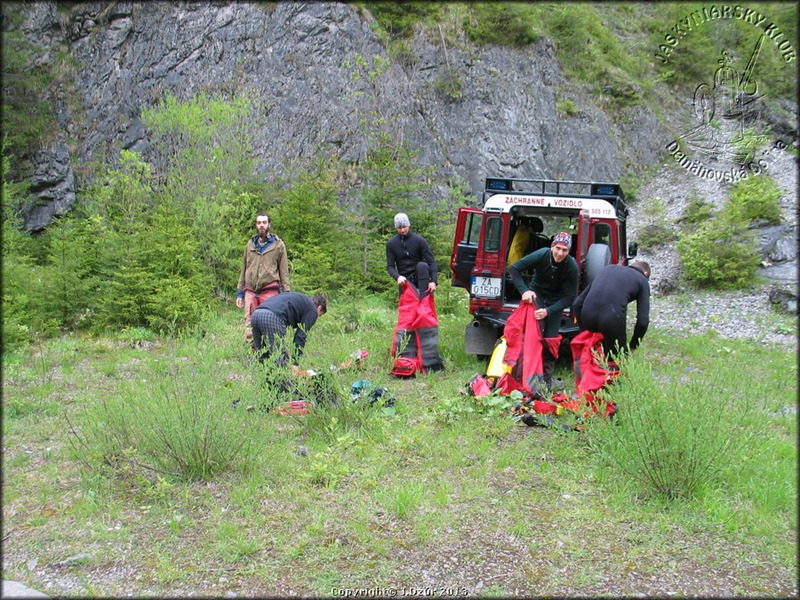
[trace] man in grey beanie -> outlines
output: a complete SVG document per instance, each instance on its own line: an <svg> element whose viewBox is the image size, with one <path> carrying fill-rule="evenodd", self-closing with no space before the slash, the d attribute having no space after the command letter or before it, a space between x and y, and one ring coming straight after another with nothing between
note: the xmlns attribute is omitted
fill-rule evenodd
<svg viewBox="0 0 800 600"><path fill-rule="evenodd" d="M386 242L387 271L401 288L406 281L411 281L420 293L436 291L438 279L438 268L427 241L421 236L410 231L410 221L406 213L398 213L394 218L394 226L397 233Z"/></svg>

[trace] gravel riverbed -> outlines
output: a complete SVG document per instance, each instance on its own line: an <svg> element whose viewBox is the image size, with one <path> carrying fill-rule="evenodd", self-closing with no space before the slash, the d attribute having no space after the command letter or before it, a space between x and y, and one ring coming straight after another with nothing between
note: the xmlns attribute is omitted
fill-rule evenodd
<svg viewBox="0 0 800 600"><path fill-rule="evenodd" d="M638 257L651 265L651 329L684 335L714 331L722 338L748 339L761 344L778 344L784 347L797 347L797 318L778 311L769 298L769 290L777 288L797 292L797 259L759 269L760 282L746 289L726 292L694 290L682 283L681 264L674 243L640 250ZM637 191L637 199L631 206L627 239L636 241L638 230L656 223L677 225L691 198L702 198L721 210L730 191L729 187L693 176L673 166L666 166ZM797 160L786 152L776 152L770 155L768 175L775 180L781 192L782 223L797 230Z"/></svg>

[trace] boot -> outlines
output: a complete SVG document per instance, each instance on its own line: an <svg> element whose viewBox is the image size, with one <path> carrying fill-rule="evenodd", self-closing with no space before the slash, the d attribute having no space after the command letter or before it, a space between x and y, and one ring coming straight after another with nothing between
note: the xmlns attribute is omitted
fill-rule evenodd
<svg viewBox="0 0 800 600"><path fill-rule="evenodd" d="M555 369L556 360L546 349L543 353L543 380L549 391L562 391L564 388L562 381L559 379L554 379L553 376Z"/></svg>

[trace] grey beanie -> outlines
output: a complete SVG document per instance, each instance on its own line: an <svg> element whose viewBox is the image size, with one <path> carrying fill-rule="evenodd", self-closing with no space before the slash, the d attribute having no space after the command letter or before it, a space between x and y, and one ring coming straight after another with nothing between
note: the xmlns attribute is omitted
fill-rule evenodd
<svg viewBox="0 0 800 600"><path fill-rule="evenodd" d="M405 213L397 213L394 218L394 228L406 227L410 227L410 221L408 217Z"/></svg>

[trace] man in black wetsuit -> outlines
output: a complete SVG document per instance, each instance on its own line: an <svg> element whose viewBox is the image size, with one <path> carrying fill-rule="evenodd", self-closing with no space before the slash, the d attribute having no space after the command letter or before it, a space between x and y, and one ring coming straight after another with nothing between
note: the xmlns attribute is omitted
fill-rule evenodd
<svg viewBox="0 0 800 600"><path fill-rule="evenodd" d="M603 268L575 300L572 306L572 312L582 330L603 333L603 349L608 358L637 348L649 327L650 289L649 283L650 269L648 263L641 261L634 261L630 266L610 265ZM635 299L637 304L637 317L630 344L627 343L626 330L627 305Z"/></svg>
<svg viewBox="0 0 800 600"><path fill-rule="evenodd" d="M394 224L397 234L388 240L386 246L387 270L389 274L401 288L407 280L412 282L421 294L435 291L438 280L438 270L436 262L425 238L410 231L410 221L407 215L399 212L394 218Z"/></svg>

